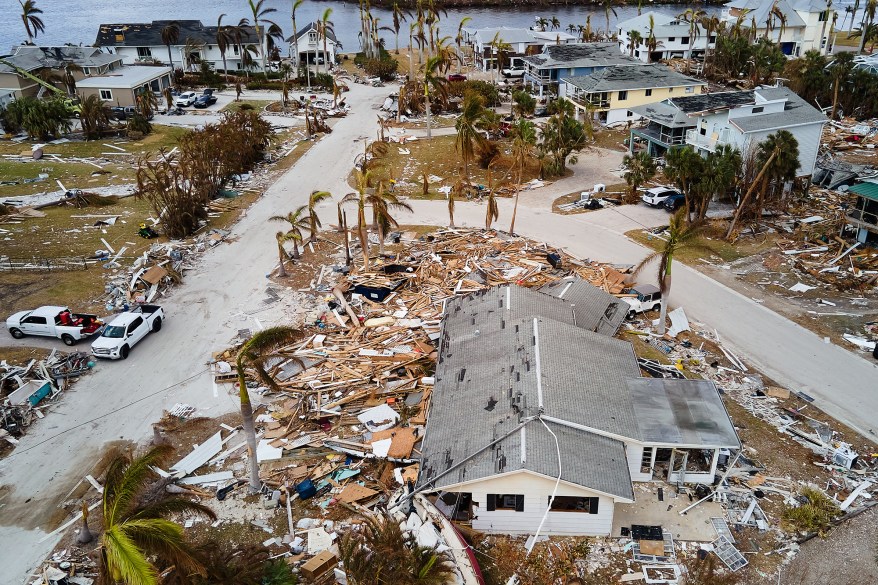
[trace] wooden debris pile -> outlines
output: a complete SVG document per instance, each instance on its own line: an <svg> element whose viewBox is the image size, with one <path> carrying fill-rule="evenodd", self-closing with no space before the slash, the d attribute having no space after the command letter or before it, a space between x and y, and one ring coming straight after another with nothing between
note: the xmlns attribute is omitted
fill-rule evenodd
<svg viewBox="0 0 878 585"><path fill-rule="evenodd" d="M25 366L10 365L4 360L0 361L0 438L12 445L18 444L17 438L25 434L27 428L35 418L43 418L47 403L59 397L80 376L89 371L92 364L90 356L83 352L74 352L67 354L54 350L44 359L33 359Z"/></svg>

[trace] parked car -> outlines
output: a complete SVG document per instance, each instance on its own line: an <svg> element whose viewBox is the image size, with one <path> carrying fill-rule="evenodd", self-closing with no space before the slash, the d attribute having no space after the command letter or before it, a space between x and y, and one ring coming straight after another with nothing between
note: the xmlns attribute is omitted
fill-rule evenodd
<svg viewBox="0 0 878 585"><path fill-rule="evenodd" d="M621 297L629 306L627 317L632 319L636 314L652 310L657 310L661 308L662 298L661 292L657 286L646 284L638 284L628 290L628 292L636 296Z"/></svg>
<svg viewBox="0 0 878 585"><path fill-rule="evenodd" d="M501 70L502 75L507 78L518 78L523 77L525 71L523 68L515 67L506 68Z"/></svg>
<svg viewBox="0 0 878 585"><path fill-rule="evenodd" d="M60 339L68 346L74 345L80 340L90 336L100 329L102 322L94 315L72 313L67 307L59 306L44 306L33 310L17 312L6 320L6 326L13 338L20 339L28 335L55 337Z"/></svg>
<svg viewBox="0 0 878 585"><path fill-rule="evenodd" d="M654 187L647 190L642 197L642 201L649 206L656 207L663 205L666 199L674 195L680 195L679 191L666 187Z"/></svg>
<svg viewBox="0 0 878 585"><path fill-rule="evenodd" d="M209 94L205 93L198 97L194 103L194 108L206 108L216 103L218 98L211 93Z"/></svg>
<svg viewBox="0 0 878 585"><path fill-rule="evenodd" d="M112 113L112 117L117 120L122 121L126 120L134 116L138 112L134 106L116 106L110 108ZM148 118L150 120L153 120L153 115L151 112Z"/></svg>
<svg viewBox="0 0 878 585"><path fill-rule="evenodd" d="M460 81L465 81L467 80L467 76L459 73L455 73L447 76L448 81L453 81L451 82Z"/></svg>
<svg viewBox="0 0 878 585"><path fill-rule="evenodd" d="M685 205L686 201L684 195L680 193L676 193L665 199L663 206L667 211L672 213L681 207ZM690 203L690 209L691 207L691 201Z"/></svg>
<svg viewBox="0 0 878 585"><path fill-rule="evenodd" d="M115 318L105 327L102 333L92 344L92 352L95 357L111 359L127 359L131 348L142 340L151 332L157 332L161 329L164 316L161 306L144 304L122 313Z"/></svg>
<svg viewBox="0 0 878 585"><path fill-rule="evenodd" d="M198 96L195 92L183 92L177 97L175 101L175 105L179 107L187 107L192 105L196 100Z"/></svg>

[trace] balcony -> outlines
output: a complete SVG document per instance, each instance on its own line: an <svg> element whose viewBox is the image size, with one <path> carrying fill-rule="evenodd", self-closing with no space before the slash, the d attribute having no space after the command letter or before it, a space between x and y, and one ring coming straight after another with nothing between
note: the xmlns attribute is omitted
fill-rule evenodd
<svg viewBox="0 0 878 585"><path fill-rule="evenodd" d="M574 103L586 109L601 110L605 110L610 108L610 103L608 99L606 99L606 94L601 95L599 94L579 94L572 96L571 99Z"/></svg>
<svg viewBox="0 0 878 585"><path fill-rule="evenodd" d="M712 134L709 136L701 135L698 128L686 131L686 143L696 148L714 152L719 146L731 143L731 132L727 129L723 129L717 134Z"/></svg>
<svg viewBox="0 0 878 585"><path fill-rule="evenodd" d="M655 123L651 123L643 128L636 128L632 129L632 133L641 137L665 146L667 147L685 144L685 136L680 129L672 129Z"/></svg>

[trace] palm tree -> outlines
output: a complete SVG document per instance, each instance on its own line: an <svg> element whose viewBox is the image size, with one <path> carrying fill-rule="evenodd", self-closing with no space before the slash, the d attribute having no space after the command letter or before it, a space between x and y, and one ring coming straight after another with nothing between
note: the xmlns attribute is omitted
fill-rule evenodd
<svg viewBox="0 0 878 585"><path fill-rule="evenodd" d="M96 95L93 94L86 97L81 103L80 122L86 140L90 140L101 136L101 132L110 125L111 113L109 106Z"/></svg>
<svg viewBox="0 0 878 585"><path fill-rule="evenodd" d="M701 31L699 24L706 14L705 10L689 8L677 17L689 24L689 55L687 61L687 74L691 71L692 54L695 41L700 35Z"/></svg>
<svg viewBox="0 0 878 585"><path fill-rule="evenodd" d="M674 183L684 195L686 211L690 208L690 184L704 173L704 160L690 145L680 148L670 149L666 154L666 164L663 171L666 178ZM687 211L687 222L690 217Z"/></svg>
<svg viewBox="0 0 878 585"><path fill-rule="evenodd" d="M393 193L384 191L383 183L379 183L375 193L367 197L367 203L371 205L376 225L379 245L379 256L383 258L384 254L384 243L387 232L391 229L398 227L398 221L391 216L391 210L405 210L413 213L412 207L408 204L402 201Z"/></svg>
<svg viewBox="0 0 878 585"><path fill-rule="evenodd" d="M700 25L705 29L707 40L706 40L704 60L704 67L703 74L707 75L708 67L708 58L710 50L710 45L713 31L714 33L719 29L721 21L716 15L709 15L705 14L701 19Z"/></svg>
<svg viewBox="0 0 878 585"><path fill-rule="evenodd" d="M834 62L831 65L833 92L833 104L830 119L834 120L836 116L839 96L839 91L842 85L847 79L854 68L854 57L852 53L848 52L844 52L837 55Z"/></svg>
<svg viewBox="0 0 878 585"><path fill-rule="evenodd" d="M392 8L392 16L393 28L395 35L396 54L399 55L399 42L398 38L399 32L402 26L402 23L407 21L407 17L411 17L411 14L401 7L398 2L394 2Z"/></svg>
<svg viewBox="0 0 878 585"><path fill-rule="evenodd" d="M556 16L552 16L550 20L551 30L556 30L560 28L561 24L559 20Z"/></svg>
<svg viewBox="0 0 878 585"><path fill-rule="evenodd" d="M610 29L610 16L611 12L614 17L618 18L618 14L616 10L612 4L612 0L603 0L603 5L605 14L606 22L606 38L609 40L611 36Z"/></svg>
<svg viewBox="0 0 878 585"><path fill-rule="evenodd" d="M492 177L489 170L489 176L487 194L486 208L485 229L490 230L494 221L499 220L499 210Z"/></svg>
<svg viewBox="0 0 878 585"><path fill-rule="evenodd" d="M236 358L236 371L237 371L243 428L249 451L250 479L250 492L254 494L260 491L259 467L256 455L257 446L252 406L246 384L245 369L248 366L252 368L261 382L272 389L279 391L277 384L266 369L266 362L278 356L278 351L285 346L298 340L302 335L299 330L288 327L272 327L258 332L242 345ZM290 356L284 356L288 359L297 359Z"/></svg>
<svg viewBox="0 0 878 585"><path fill-rule="evenodd" d="M858 51L861 54L864 50L865 44L867 40L868 32L876 17L876 12L878 12L878 0L867 0L860 28L862 35Z"/></svg>
<svg viewBox="0 0 878 585"><path fill-rule="evenodd" d="M152 468L166 463L173 450L169 445L155 446L138 458L126 453L120 454L112 459L107 470L102 497L102 503L104 530L100 538L99 561L100 580L105 583L124 583L128 585L156 585L159 581L158 571L149 558L157 557L186 569L187 573L204 575L205 571L185 541L183 528L166 517L183 513L195 513L215 520L215 515L210 508L187 499L178 497L156 499L150 497L150 488L157 476Z"/></svg>
<svg viewBox="0 0 878 585"><path fill-rule="evenodd" d="M289 241L295 241L295 235L290 232L277 231L275 236L278 247L279 261L278 277L286 277L287 273L285 267L285 263L289 256L284 247L284 244Z"/></svg>
<svg viewBox="0 0 878 585"><path fill-rule="evenodd" d="M323 13L318 23L318 34L322 36L323 44L323 52L325 71L327 74L329 71L329 58L327 50L327 46L328 34L330 33L334 34L334 24L329 19L333 11L333 8L327 8Z"/></svg>
<svg viewBox="0 0 878 585"><path fill-rule="evenodd" d="M637 30L631 30L628 34L630 56L634 56L635 49L639 48L643 41L642 34Z"/></svg>
<svg viewBox="0 0 878 585"><path fill-rule="evenodd" d="M643 184L652 179L657 171L657 165L653 158L645 150L633 155L625 155L623 158L623 164L627 169L624 174L624 178L629 187L628 203L636 203L638 199L637 191Z"/></svg>
<svg viewBox="0 0 878 585"><path fill-rule="evenodd" d="M668 228L666 232L667 236L660 249L651 253L637 265L633 274L637 274L647 265L658 259L658 284L662 298L658 328L659 335L664 335L668 300L671 287L672 264L675 255L682 250L700 247L698 239L702 226L698 224L688 224L685 218L686 210L681 208L670 219Z"/></svg>
<svg viewBox="0 0 878 585"><path fill-rule="evenodd" d="M430 107L431 93L431 88L436 92L443 96L447 94L447 80L444 74L450 65L442 55L436 55L428 58L425 65L424 74L424 91L427 134L427 138L432 138L431 123L431 111Z"/></svg>
<svg viewBox="0 0 878 585"><path fill-rule="evenodd" d="M187 37L184 47L183 53L184 63L184 67L186 71L192 71L193 65L201 62L200 51L204 48L204 44L198 39L191 37Z"/></svg>
<svg viewBox="0 0 878 585"><path fill-rule="evenodd" d="M647 38L645 43L648 51L648 63L652 62L652 55L662 43L657 40L654 33L655 24L653 15L649 13L648 22L648 27L649 29Z"/></svg>
<svg viewBox="0 0 878 585"><path fill-rule="evenodd" d="M549 23L549 21L545 18L541 16L536 18L536 24L538 28L544 31L547 27Z"/></svg>
<svg viewBox="0 0 878 585"><path fill-rule="evenodd" d="M512 131L513 137L512 154L514 166L517 170L515 193L515 201L509 230L510 234L514 234L514 229L520 192L520 188L524 166L532 156L533 151L537 138L537 133L536 128L533 123L525 119L519 119L514 125Z"/></svg>
<svg viewBox="0 0 878 585"><path fill-rule="evenodd" d="M355 181L357 192L348 193L342 200L340 204L345 204L349 202L355 202L357 205L358 221L358 236L360 241L363 258L363 271L368 271L369 267L369 247L367 233L365 213L365 207L367 203L367 191L370 187L371 181L371 171L358 169L355 169Z"/></svg>
<svg viewBox="0 0 878 585"><path fill-rule="evenodd" d="M363 529L344 533L339 541L340 556L349 581L353 585L379 583L392 583L400 585L445 585L455 572L446 557L433 548L421 546L411 534L403 531L395 520L388 515L376 516L364 516Z"/></svg>
<svg viewBox="0 0 878 585"><path fill-rule="evenodd" d="M331 193L327 191L314 190L310 195L307 207L309 223L309 242L316 242L318 228L322 225L316 211L316 208L319 203L332 197Z"/></svg>
<svg viewBox="0 0 878 585"><path fill-rule="evenodd" d="M34 0L18 0L21 8L21 19L25 27L28 38L28 44L33 44L33 40L38 34L45 31L45 26L43 21L39 15L43 13L42 9L37 8Z"/></svg>
<svg viewBox="0 0 878 585"><path fill-rule="evenodd" d="M463 39L463 30L466 25L472 20L471 17L464 17L460 22L458 26L457 34L455 37L455 44L457 45L458 51L461 57L458 61L458 72L462 71L461 70L463 51L462 45Z"/></svg>
<svg viewBox="0 0 878 585"><path fill-rule="evenodd" d="M756 188L760 188L760 202L757 209L757 217L761 216L762 205L766 196L769 184L773 181L793 180L798 167L798 142L792 134L785 130L779 130L775 134L771 134L762 142L758 146L756 157L757 164L761 165L761 169L740 201L726 234L726 239L731 241L736 225Z"/></svg>
<svg viewBox="0 0 878 585"><path fill-rule="evenodd" d="M169 64L173 72L174 67L171 50L171 45L175 45L179 42L180 28L178 21L173 21L162 27L161 35L162 43L167 46L169 60Z"/></svg>
<svg viewBox="0 0 878 585"><path fill-rule="evenodd" d="M267 19L267 15L278 11L274 8L263 8L263 4L264 0L247 0L254 19L253 23L259 43L259 52L261 56L263 74L267 77L265 47L266 45L264 35L265 32L264 27L260 27L260 22L267 22L270 24L275 24Z"/></svg>
<svg viewBox="0 0 878 585"><path fill-rule="evenodd" d="M569 23L565 30L570 34L573 35L577 32L577 25L573 24L574 23Z"/></svg>
<svg viewBox="0 0 878 585"><path fill-rule="evenodd" d="M294 59L296 75L299 76L300 58L298 48L298 31L296 17L296 11L303 4L304 0L293 0L292 5L292 12L291 16L292 24L292 35L288 40L291 44L291 51L293 46L295 46L295 54Z"/></svg>
<svg viewBox="0 0 878 585"><path fill-rule="evenodd" d="M708 153L704 164L705 170L700 179L698 193L701 199L697 212L697 220L704 220L710 203L713 199L726 194L735 187L742 164L741 152L736 148L730 145L721 145L713 152Z"/></svg>
<svg viewBox="0 0 878 585"><path fill-rule="evenodd" d="M462 157L464 165L464 176L468 185L470 181L469 163L474 155L476 147L481 146L485 140L478 127L485 122L485 115L484 100L482 96L473 92L465 94L461 108L461 112L456 122L455 126L457 133L455 144L456 149Z"/></svg>
<svg viewBox="0 0 878 585"><path fill-rule="evenodd" d="M222 14L218 17L217 26L217 30L215 34L215 40L217 47L221 54L223 65L224 76L228 76L228 71L226 57L226 53L232 40L232 37L227 28L222 25L222 21L226 14Z"/></svg>
<svg viewBox="0 0 878 585"><path fill-rule="evenodd" d="M301 242L304 238L301 230L310 228L310 218L305 214L308 210L308 205L304 205L299 207L285 216L279 215L269 217L269 221L286 222L290 225L288 232L292 236L286 241L291 241L293 244L292 258L296 259L300 258L297 242Z"/></svg>

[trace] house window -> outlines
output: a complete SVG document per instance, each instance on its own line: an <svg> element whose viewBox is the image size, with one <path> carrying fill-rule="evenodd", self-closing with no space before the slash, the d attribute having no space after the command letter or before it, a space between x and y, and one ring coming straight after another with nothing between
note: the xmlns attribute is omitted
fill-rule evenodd
<svg viewBox="0 0 878 585"><path fill-rule="evenodd" d="M151 50L149 47L137 47L137 54L139 58L147 58L152 57Z"/></svg>
<svg viewBox="0 0 878 585"><path fill-rule="evenodd" d="M755 114L757 113L761 113L764 111L764 107L760 107L753 107L751 111L751 113Z"/></svg>
<svg viewBox="0 0 878 585"><path fill-rule="evenodd" d="M674 92L674 88L672 87L673 88L669 88L669 94L673 93Z"/></svg>
<svg viewBox="0 0 878 585"><path fill-rule="evenodd" d="M86 67L84 67L83 70L83 74L87 76L91 74L90 68Z"/></svg>
<svg viewBox="0 0 878 585"><path fill-rule="evenodd" d="M716 42L716 36L710 36L708 42L711 44L715 44Z"/></svg>
<svg viewBox="0 0 878 585"><path fill-rule="evenodd" d="M593 514L598 514L599 508L599 498L593 497L560 496L551 501L551 511L568 512L575 512Z"/></svg>
<svg viewBox="0 0 878 585"><path fill-rule="evenodd" d="M647 89L645 90L645 94L648 98L649 97L652 95L652 89Z"/></svg>
<svg viewBox="0 0 878 585"><path fill-rule="evenodd" d="M689 37L682 37L680 42L685 45L688 44L689 44Z"/></svg>
<svg viewBox="0 0 878 585"><path fill-rule="evenodd" d="M694 87L690 86L685 88L685 93L694 93Z"/></svg>
<svg viewBox="0 0 878 585"><path fill-rule="evenodd" d="M618 99L619 101L623 101L627 99L627 91L619 91L618 94Z"/></svg>
<svg viewBox="0 0 878 585"><path fill-rule="evenodd" d="M309 36L308 34L309 42L313 43L317 41L317 35L316 31L309 31Z"/></svg>
<svg viewBox="0 0 878 585"><path fill-rule="evenodd" d="M628 110L626 114L627 118L628 116L629 118L633 116L633 112L629 110Z"/></svg>
<svg viewBox="0 0 878 585"><path fill-rule="evenodd" d="M104 101L112 101L113 99L112 95L112 91L108 89L101 89L100 92L100 99Z"/></svg>
<svg viewBox="0 0 878 585"><path fill-rule="evenodd" d="M233 54L235 55L239 55L240 53L240 49L238 45L233 45Z"/></svg>
<svg viewBox="0 0 878 585"><path fill-rule="evenodd" d="M675 41L675 37L669 37L668 40L669 42L673 42Z"/></svg>
<svg viewBox="0 0 878 585"><path fill-rule="evenodd" d="M828 21L829 12L828 10L820 13L819 16L818 20L819 22L823 22Z"/></svg>
<svg viewBox="0 0 878 585"><path fill-rule="evenodd" d="M487 511L504 510L509 510L519 512L524 512L524 495L518 494L487 494Z"/></svg>

